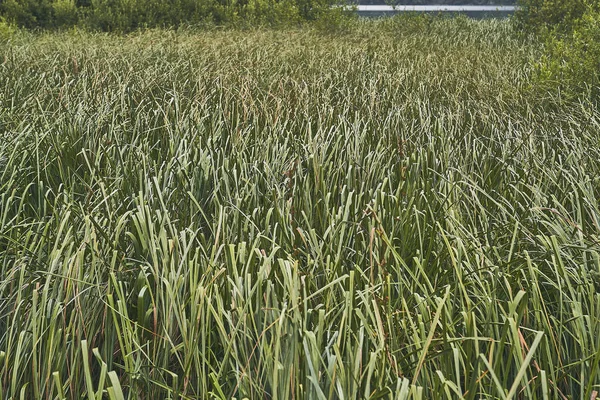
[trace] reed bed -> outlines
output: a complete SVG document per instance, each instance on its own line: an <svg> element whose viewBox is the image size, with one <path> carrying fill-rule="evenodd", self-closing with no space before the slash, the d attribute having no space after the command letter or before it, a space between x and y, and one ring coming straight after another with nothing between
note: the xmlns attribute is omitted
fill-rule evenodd
<svg viewBox="0 0 600 400"><path fill-rule="evenodd" d="M21 32L0 44L0 398L21 399L455 399L593 399L600 383L600 114L597 108L537 89L530 64L539 55L537 43L516 37L509 21L453 19L397 18L383 21L356 21L342 33L323 33L309 28L237 31L152 30L124 36L76 32L36 34Z"/></svg>

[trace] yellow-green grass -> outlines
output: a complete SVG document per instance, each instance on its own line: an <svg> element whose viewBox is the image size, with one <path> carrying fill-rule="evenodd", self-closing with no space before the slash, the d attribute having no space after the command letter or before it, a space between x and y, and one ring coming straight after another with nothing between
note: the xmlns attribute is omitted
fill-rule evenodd
<svg viewBox="0 0 600 400"><path fill-rule="evenodd" d="M308 28L240 31L150 31L123 36L75 32L46 34L15 33L0 43L0 398L49 399L210 399L215 398L286 399L590 398L600 382L600 226L600 113L589 104L569 102L535 87L530 66L539 53L537 43L517 38L507 20L400 18L381 21L356 21L342 33L321 33Z"/></svg>

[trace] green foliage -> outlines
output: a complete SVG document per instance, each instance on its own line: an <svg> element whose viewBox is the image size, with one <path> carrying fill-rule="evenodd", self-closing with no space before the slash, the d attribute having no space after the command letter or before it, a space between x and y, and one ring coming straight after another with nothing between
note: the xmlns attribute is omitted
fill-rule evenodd
<svg viewBox="0 0 600 400"><path fill-rule="evenodd" d="M573 29L574 25L583 15L587 10L591 4L590 0L518 0L519 8L515 15L515 20L519 28L529 32L538 33L543 32L547 30L563 32L569 32Z"/></svg>
<svg viewBox="0 0 600 400"><path fill-rule="evenodd" d="M324 17L332 19L344 18L344 13L339 10L329 10L333 0L76 0L7 0L0 3L0 14L16 25L29 28L55 28L72 26L78 23L87 27L108 31L131 31L139 28L162 27L174 27L182 25L209 23L236 25L275 25L317 20ZM326 17L331 11L332 17Z"/></svg>
<svg viewBox="0 0 600 400"><path fill-rule="evenodd" d="M545 47L545 53L537 65L538 75L540 86L553 89L559 88L565 96L577 96L584 95L593 99L597 97L600 92L599 86L600 66L600 2L588 0L523 0L515 19L519 28L525 32L536 34L540 41Z"/></svg>
<svg viewBox="0 0 600 400"><path fill-rule="evenodd" d="M86 10L88 14L87 23L94 28L108 31L117 30L122 31L133 30L139 28L157 26L175 26L184 21L196 22L201 18L211 14L219 15L216 2L211 0L200 2L193 0L176 0L172 1L150 0L91 0L91 6Z"/></svg>
<svg viewBox="0 0 600 400"><path fill-rule="evenodd" d="M2 18L0 18L0 41L9 39L16 33L17 29L12 25L8 23Z"/></svg>
<svg viewBox="0 0 600 400"><path fill-rule="evenodd" d="M350 32L355 25L358 16L355 14L348 14L347 9L340 8L332 9L315 16L316 18L313 25L320 32L328 34L342 34Z"/></svg>
<svg viewBox="0 0 600 400"><path fill-rule="evenodd" d="M50 26L51 19L51 12L52 8L49 0L6 0L0 3L0 14L10 22L25 27L35 27L37 26L46 27Z"/></svg>
<svg viewBox="0 0 600 400"><path fill-rule="evenodd" d="M52 9L54 18L54 25L58 27L68 27L76 25L78 21L78 11L76 7L75 0L55 0L52 5Z"/></svg>
<svg viewBox="0 0 600 400"><path fill-rule="evenodd" d="M546 38L546 54L540 62L538 67L540 80L561 88L565 94L583 94L595 99L600 93L600 13L590 10L574 23L572 31L569 35L554 35Z"/></svg>
<svg viewBox="0 0 600 400"><path fill-rule="evenodd" d="M74 0L3 0L0 4L0 15L8 21L21 27L30 28L53 28L67 26L71 26L77 23L77 11Z"/></svg>

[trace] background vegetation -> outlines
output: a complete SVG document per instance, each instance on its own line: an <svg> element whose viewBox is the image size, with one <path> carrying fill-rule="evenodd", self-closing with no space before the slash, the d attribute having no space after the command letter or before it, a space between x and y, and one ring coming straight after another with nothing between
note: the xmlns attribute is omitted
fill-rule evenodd
<svg viewBox="0 0 600 400"><path fill-rule="evenodd" d="M216 25L233 27L272 26L288 26L317 21L316 25L330 31L344 29L351 23L351 14L332 5L353 2L329 0L2 0L0 4L0 35L13 27L22 27L32 29L65 29L77 27L95 31L128 32L143 28L192 26L208 28ZM592 0L516 0L519 7L514 20L517 32L527 35L535 35L546 50L536 62L538 84L543 85L550 91L558 90L566 97L585 97L594 101L599 98L598 85L600 78L600 2ZM437 4L462 4L466 1L473 4L514 4L515 0L433 0ZM407 4L432 3L428 0L405 0ZM382 3L378 0L365 0L364 3Z"/></svg>
<svg viewBox="0 0 600 400"><path fill-rule="evenodd" d="M344 34L326 35L310 29L228 31L152 30L126 35L78 32L35 34L17 30L0 43L0 355L0 398L89 399L224 398L415 398L590 399L598 388L600 357L600 146L600 112L589 103L570 100L536 85L534 63L541 55L537 42L518 38L510 21L398 17L392 20L355 22Z"/></svg>
<svg viewBox="0 0 600 400"><path fill-rule="evenodd" d="M276 25L314 20L325 13L336 13L329 7L334 3L330 0L114 0L3 0L0 4L0 14L8 22L21 27L30 28L68 28L76 25L96 30L125 32L141 28L162 27L173 27L192 24L225 24Z"/></svg>
<svg viewBox="0 0 600 400"><path fill-rule="evenodd" d="M597 102L599 94L598 85L600 81L600 2L593 0L520 0L521 10L516 13L517 28L525 32L535 34L546 48L545 54L538 63L538 70L540 79L551 91L557 88L567 96L584 96Z"/></svg>
<svg viewBox="0 0 600 400"><path fill-rule="evenodd" d="M352 20L323 0L178 0L173 2L126 0L4 0L0 8L0 398L18 399L379 398L399 399L458 398L595 399L600 386L600 114L597 106L600 62L600 10L594 2L524 0L515 21L452 19L406 16L376 21ZM244 24L246 30L218 30L214 25ZM251 28L258 25L285 26L280 31ZM33 33L22 27L52 29Z"/></svg>

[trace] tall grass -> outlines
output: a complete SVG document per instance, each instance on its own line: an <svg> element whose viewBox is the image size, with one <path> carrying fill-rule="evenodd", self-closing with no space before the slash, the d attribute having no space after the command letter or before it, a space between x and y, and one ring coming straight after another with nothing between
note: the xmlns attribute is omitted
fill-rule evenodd
<svg viewBox="0 0 600 400"><path fill-rule="evenodd" d="M531 85L529 63L537 54L535 46L516 38L509 22L401 18L358 23L345 35L323 35L310 30L224 32L152 31L124 36L79 33L30 35L21 32L0 47L0 398L47 399L371 398L408 399L451 398L592 399L600 381L600 276L599 145L600 113L587 105L563 101L558 94L542 92Z"/></svg>

